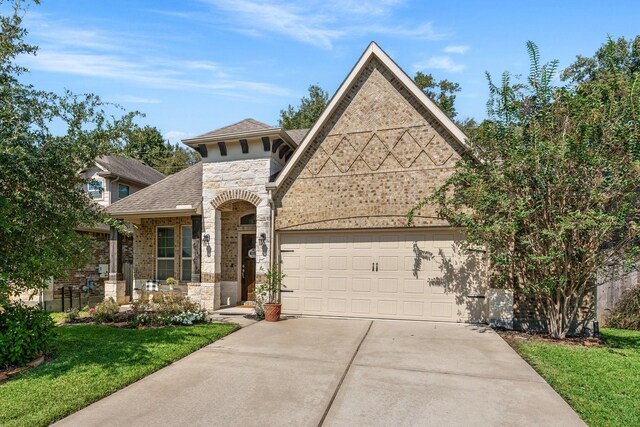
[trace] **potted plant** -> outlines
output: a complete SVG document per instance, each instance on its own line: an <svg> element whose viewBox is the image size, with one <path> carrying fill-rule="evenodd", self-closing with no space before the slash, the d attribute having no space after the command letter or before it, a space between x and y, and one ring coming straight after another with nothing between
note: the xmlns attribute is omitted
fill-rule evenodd
<svg viewBox="0 0 640 427"><path fill-rule="evenodd" d="M166 280L166 282L169 286L169 290L172 291L173 291L173 286L177 284L177 280L173 277L168 277Z"/></svg>
<svg viewBox="0 0 640 427"><path fill-rule="evenodd" d="M265 321L279 321L281 312L280 293L281 288L286 287L282 282L286 275L282 274L279 265L275 264L265 273L265 283L256 288L256 296L263 302Z"/></svg>

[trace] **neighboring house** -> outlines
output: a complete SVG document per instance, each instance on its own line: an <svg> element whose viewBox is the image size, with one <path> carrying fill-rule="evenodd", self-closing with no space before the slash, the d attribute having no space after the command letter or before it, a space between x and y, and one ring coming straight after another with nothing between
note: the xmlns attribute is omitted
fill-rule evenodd
<svg viewBox="0 0 640 427"><path fill-rule="evenodd" d="M487 290L482 252L464 252L458 247L464 236L438 217L434 206L426 206L416 214L413 228L407 225L406 213L419 201L428 196L452 173L455 163L467 149L464 134L375 43L371 43L311 129L288 131L248 119L182 142L200 151L203 161L109 206L107 213L135 224L133 251L133 273L136 288L141 288L146 280L178 277L182 290L209 310L252 300L255 284L265 281L265 273L276 260L281 260L287 292L282 295L284 313L319 315L453 321L486 321L488 313ZM114 267L118 262L117 239L111 238L111 266L106 296L124 300L126 289L121 273Z"/></svg>
<svg viewBox="0 0 640 427"><path fill-rule="evenodd" d="M109 250L109 226L101 225L94 228L82 228L77 231L90 235L95 241L94 261L75 271L70 271L68 277L55 281L40 295L34 295L31 302L43 302L47 310L57 311L86 304L94 304L104 299L104 283L108 276ZM85 177L91 180L86 189L90 197L101 206L106 207L135 193L140 190L165 178L163 174L135 159L116 156L104 156L96 159L94 166L83 173ZM118 236L120 250L122 254L120 268L124 273L131 289L132 239L126 236ZM21 299L29 299L27 294Z"/></svg>

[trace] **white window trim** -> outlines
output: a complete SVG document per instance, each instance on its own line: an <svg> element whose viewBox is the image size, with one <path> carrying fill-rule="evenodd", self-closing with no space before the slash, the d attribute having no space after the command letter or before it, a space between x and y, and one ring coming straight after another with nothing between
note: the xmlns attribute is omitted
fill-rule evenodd
<svg viewBox="0 0 640 427"><path fill-rule="evenodd" d="M171 277L175 276L175 241L176 235L175 230L175 226L156 226L155 237L156 244L155 245L155 278L158 280L167 280L165 279L159 279L159 274L158 269L159 265L158 260L173 260L173 270L174 275L170 276ZM162 228L173 229L174 231L174 257L158 257L158 230Z"/></svg>
<svg viewBox="0 0 640 427"><path fill-rule="evenodd" d="M91 182L87 182L87 192L93 201L94 200L104 200L105 196L106 188L106 182L104 179L93 177L95 178L90 178L90 181L94 181L100 183L100 197L93 197L92 192L92 190L90 190Z"/></svg>
<svg viewBox="0 0 640 427"><path fill-rule="evenodd" d="M183 257L182 254L183 237L185 228L190 228L193 226L189 225L181 225L180 246L180 281L182 281L183 276L183 261L188 260L191 262L193 258L193 246L191 246L191 250L192 256L190 257ZM191 245L193 245L192 235L189 241L191 241ZM191 278L186 279L190 282Z"/></svg>

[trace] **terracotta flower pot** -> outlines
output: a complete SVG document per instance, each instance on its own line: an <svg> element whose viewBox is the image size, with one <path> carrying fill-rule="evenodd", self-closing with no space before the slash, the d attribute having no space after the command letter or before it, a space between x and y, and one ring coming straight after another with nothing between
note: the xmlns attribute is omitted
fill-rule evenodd
<svg viewBox="0 0 640 427"><path fill-rule="evenodd" d="M264 303L264 308L265 320L267 321L276 322L274 321L279 321L281 312L281 304L274 304L266 303L265 305Z"/></svg>

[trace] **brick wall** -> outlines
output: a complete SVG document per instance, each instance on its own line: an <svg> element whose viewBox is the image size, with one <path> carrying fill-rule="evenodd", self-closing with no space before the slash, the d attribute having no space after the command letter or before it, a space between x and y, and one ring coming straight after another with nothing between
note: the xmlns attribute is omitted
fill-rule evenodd
<svg viewBox="0 0 640 427"><path fill-rule="evenodd" d="M348 92L341 104L306 151L276 196L277 207L276 228L280 230L321 229L377 228L406 226L406 213L420 200L430 195L450 174L463 149L460 145L407 90L393 77L383 64L374 58L368 64ZM416 225L447 225L438 219L434 206L425 206L415 218Z"/></svg>
<svg viewBox="0 0 640 427"><path fill-rule="evenodd" d="M181 271L181 247L182 225L191 225L191 217L171 217L169 218L162 218L142 219L134 233L133 242L133 249L135 256L133 261L134 265L134 280L147 280L156 278L156 230L158 226L174 226L174 277L179 280Z"/></svg>

